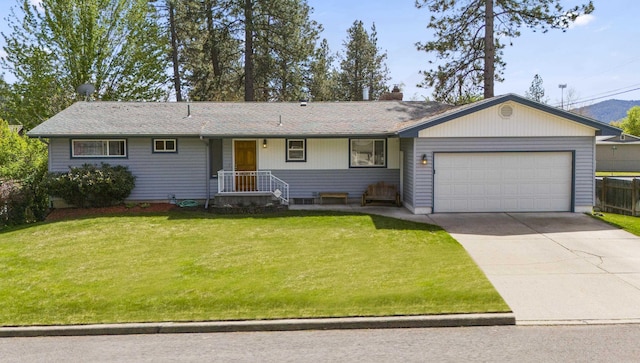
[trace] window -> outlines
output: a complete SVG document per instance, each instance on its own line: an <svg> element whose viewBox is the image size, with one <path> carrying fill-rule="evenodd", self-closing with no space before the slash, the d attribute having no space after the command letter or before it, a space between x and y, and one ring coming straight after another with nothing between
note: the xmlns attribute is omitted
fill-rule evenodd
<svg viewBox="0 0 640 363"><path fill-rule="evenodd" d="M127 157L126 148L126 140L120 139L97 140L93 139L94 140L72 140L71 144L72 152L72 157Z"/></svg>
<svg viewBox="0 0 640 363"><path fill-rule="evenodd" d="M287 150L286 161L290 162L301 161L303 162L306 161L306 139L287 139L286 146L287 144Z"/></svg>
<svg viewBox="0 0 640 363"><path fill-rule="evenodd" d="M153 152L164 153L173 153L177 152L177 143L176 139L154 139L153 142Z"/></svg>
<svg viewBox="0 0 640 363"><path fill-rule="evenodd" d="M386 166L386 139L350 139L350 167L382 167Z"/></svg>

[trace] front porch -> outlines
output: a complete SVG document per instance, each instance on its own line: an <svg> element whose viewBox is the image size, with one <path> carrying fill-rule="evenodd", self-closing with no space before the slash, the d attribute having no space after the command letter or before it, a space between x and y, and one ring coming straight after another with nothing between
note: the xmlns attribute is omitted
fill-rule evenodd
<svg viewBox="0 0 640 363"><path fill-rule="evenodd" d="M214 198L214 205L218 206L233 205L265 205L274 204L289 205L289 185L285 182L272 174L271 171L260 170L254 171L231 171L219 170L217 174L218 176L218 184L217 193Z"/></svg>

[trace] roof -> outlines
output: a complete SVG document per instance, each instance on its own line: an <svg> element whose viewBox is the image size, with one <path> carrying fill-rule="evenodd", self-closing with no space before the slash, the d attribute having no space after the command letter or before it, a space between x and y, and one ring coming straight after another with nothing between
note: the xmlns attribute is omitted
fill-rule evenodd
<svg viewBox="0 0 640 363"><path fill-rule="evenodd" d="M388 136L417 137L419 131L507 101L513 101L595 128L601 135L620 135L621 130L593 119L565 111L512 94L508 94L457 107L435 102L374 101L354 102L311 102L302 107L300 103L215 102L167 103L123 102L77 102L28 132L29 137L82 137L170 136L233 137L279 137Z"/></svg>
<svg viewBox="0 0 640 363"><path fill-rule="evenodd" d="M179 103L101 102L77 102L30 131L29 136L42 137L113 136L201 136L205 137L226 136L266 137L271 136L319 136L392 135L406 124L431 116L451 107L434 102L368 101L364 102L311 102L304 106L299 103L263 103L201 102Z"/></svg>
<svg viewBox="0 0 640 363"><path fill-rule="evenodd" d="M616 135L596 136L596 145L604 145L635 144L640 144L640 137L632 135L626 134L619 134L621 135Z"/></svg>

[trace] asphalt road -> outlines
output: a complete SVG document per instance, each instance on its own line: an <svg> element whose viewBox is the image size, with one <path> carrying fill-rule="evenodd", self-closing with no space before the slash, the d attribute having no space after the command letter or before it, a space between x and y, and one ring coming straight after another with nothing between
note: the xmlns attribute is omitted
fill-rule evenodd
<svg viewBox="0 0 640 363"><path fill-rule="evenodd" d="M5 362L376 362L623 362L636 362L640 360L640 325L577 325L573 326L515 326L459 328L356 330L191 334L172 334L72 337L0 338L0 361Z"/></svg>

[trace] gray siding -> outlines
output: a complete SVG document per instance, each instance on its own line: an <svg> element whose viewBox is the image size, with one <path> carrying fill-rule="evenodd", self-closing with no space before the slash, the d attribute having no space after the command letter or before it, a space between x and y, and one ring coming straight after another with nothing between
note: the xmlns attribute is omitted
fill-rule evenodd
<svg viewBox="0 0 640 363"><path fill-rule="evenodd" d="M615 153L612 144L604 144L596 146L596 171L615 171L636 172L640 172L640 144L627 144L621 143L616 145Z"/></svg>
<svg viewBox="0 0 640 363"><path fill-rule="evenodd" d="M595 181L594 176L595 169L594 160L594 137L534 137L530 138L417 138L415 150L416 155L426 154L428 158L428 168L416 168L414 187L414 207L433 207L433 157L435 152L480 152L503 151L575 151L574 198L574 206L591 206L594 202Z"/></svg>
<svg viewBox="0 0 640 363"><path fill-rule="evenodd" d="M289 184L290 190L290 198L312 198L316 196L318 192L349 192L349 198L360 198L362 194L366 189L368 185L381 181L399 186L400 178L400 174L399 169L373 168L357 168L352 169L328 170L274 170L273 174Z"/></svg>
<svg viewBox="0 0 640 363"><path fill-rule="evenodd" d="M205 143L197 138L178 138L178 153L152 153L152 138L127 138L127 158L70 158L70 139L51 139L50 146L50 160L55 161L49 165L49 171L67 171L69 166L80 166L86 163L97 164L102 162L114 165L126 165L136 178L136 186L128 199L135 200L167 200L168 194L174 194L179 199L202 199L206 197L206 189L207 175L206 154L207 150Z"/></svg>
<svg viewBox="0 0 640 363"><path fill-rule="evenodd" d="M414 193L415 177L414 179L416 160L414 150L415 139L411 138L406 138L400 140L400 150L404 153L403 164L402 168L404 173L403 178L403 201L412 205L414 205Z"/></svg>

